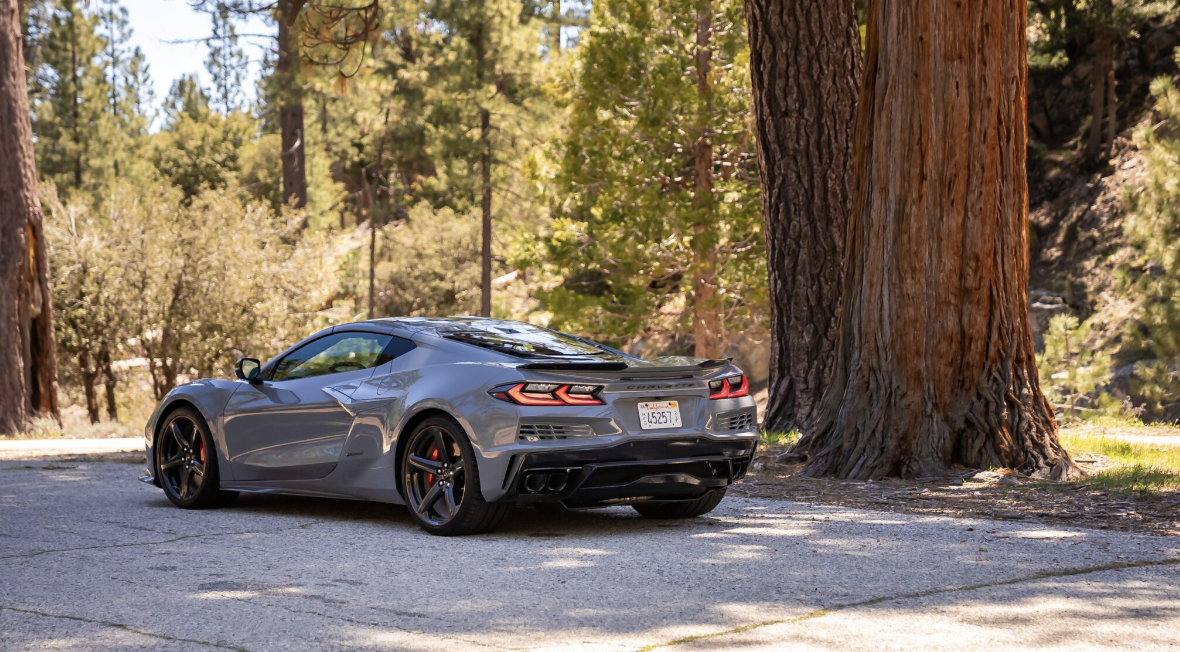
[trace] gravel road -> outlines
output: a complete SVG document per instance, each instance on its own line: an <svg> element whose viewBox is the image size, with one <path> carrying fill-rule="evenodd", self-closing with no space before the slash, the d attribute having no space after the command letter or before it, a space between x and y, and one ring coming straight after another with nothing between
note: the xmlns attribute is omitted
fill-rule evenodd
<svg viewBox="0 0 1180 652"><path fill-rule="evenodd" d="M732 497L708 517L682 522L647 522L625 507L555 515L520 509L496 534L460 539L435 538L417 530L401 508L377 504L300 498L244 496L231 509L197 512L174 509L159 490L136 481L141 465L41 457L0 461L0 650L263 650L374 649L411 650L805 650L1120 649L1180 649L1180 539L1012 522L906 515Z"/></svg>

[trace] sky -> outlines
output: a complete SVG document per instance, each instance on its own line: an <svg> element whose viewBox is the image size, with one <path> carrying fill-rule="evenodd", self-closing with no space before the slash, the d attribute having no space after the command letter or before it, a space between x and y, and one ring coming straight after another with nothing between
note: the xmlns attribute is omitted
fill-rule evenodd
<svg viewBox="0 0 1180 652"><path fill-rule="evenodd" d="M212 24L209 15L193 10L186 0L122 0L122 4L128 9L130 26L133 31L131 45L140 47L148 63L157 107L161 106L173 82L184 74L196 74L204 87L209 88L209 77L204 65L208 52L207 45L192 40L210 37ZM260 18L252 18L249 22L239 23L237 27L242 47L251 64L250 77L242 91L251 102L256 96L255 85L265 48L273 45L273 38L263 38L275 29ZM189 41L175 44L169 41Z"/></svg>

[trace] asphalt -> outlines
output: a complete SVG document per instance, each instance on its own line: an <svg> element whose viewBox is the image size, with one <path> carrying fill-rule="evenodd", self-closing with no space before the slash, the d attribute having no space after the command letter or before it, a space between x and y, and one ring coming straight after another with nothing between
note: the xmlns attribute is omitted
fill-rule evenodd
<svg viewBox="0 0 1180 652"><path fill-rule="evenodd" d="M1180 650L1180 539L1014 522L908 515L730 497L710 516L683 522L648 522L625 507L557 515L519 509L498 533L470 538L436 538L417 530L402 508L378 504L298 498L245 496L228 509L198 512L175 509L156 488L137 482L140 465L43 457L0 461L0 650L319 650L386 649L401 650L862 650L1065 649Z"/></svg>

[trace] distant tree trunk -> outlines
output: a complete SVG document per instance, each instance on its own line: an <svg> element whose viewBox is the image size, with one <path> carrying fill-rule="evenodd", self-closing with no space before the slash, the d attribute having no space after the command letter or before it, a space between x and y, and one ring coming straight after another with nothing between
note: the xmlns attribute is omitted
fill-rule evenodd
<svg viewBox="0 0 1180 652"><path fill-rule="evenodd" d="M1110 63L1107 67L1105 88L1106 92L1105 112L1106 120L1106 130L1104 136L1103 153L1104 161L1111 157L1115 138L1117 133L1117 99L1114 59L1115 60L1116 35L1112 34L1109 56Z"/></svg>
<svg viewBox="0 0 1180 652"><path fill-rule="evenodd" d="M279 116L281 136L282 190L284 203L293 203L298 209L307 205L308 189L305 166L303 91L299 67L299 54L291 29L303 5L303 0L278 0L278 55L275 67L280 81L280 111Z"/></svg>
<svg viewBox="0 0 1180 652"><path fill-rule="evenodd" d="M831 373L837 337L836 324L841 288L845 232L851 205L854 115L863 62L855 7L852 0L746 0L754 100L755 130L758 139L768 265L772 339L771 343L769 399L762 426L775 432L802 429L820 400Z"/></svg>
<svg viewBox="0 0 1180 652"><path fill-rule="evenodd" d="M74 176L75 190L82 188L83 170L82 152L84 148L79 136L80 124L80 84L79 65L77 53L77 39L76 24L78 17L76 8L72 2L67 6L70 14L69 21L70 52L71 64L72 122L72 139L74 147Z"/></svg>
<svg viewBox="0 0 1180 652"><path fill-rule="evenodd" d="M1094 64L1092 69L1091 108L1092 115L1087 154L1092 163L1103 165L1109 160L1114 131L1114 35L1112 30L1103 24L1095 28L1094 41L1092 47L1094 55ZM1107 119L1111 122L1109 130L1105 127Z"/></svg>
<svg viewBox="0 0 1180 652"><path fill-rule="evenodd" d="M0 0L0 153L0 248L0 434L11 434L22 430L33 416L48 415L58 419L56 350L54 336L50 275L43 234L42 214L37 196L35 167L22 44L21 24L17 0Z"/></svg>
<svg viewBox="0 0 1180 652"><path fill-rule="evenodd" d="M102 372L105 392L106 411L108 420L114 422L118 421L118 414L116 396L117 377L113 370L113 366L109 348L104 345L100 351L98 357L99 366Z"/></svg>
<svg viewBox="0 0 1180 652"><path fill-rule="evenodd" d="M90 424L99 423L100 415L96 387L98 372L94 365L93 357L89 348L83 345L78 355L79 374L83 387L83 393Z"/></svg>
<svg viewBox="0 0 1180 652"><path fill-rule="evenodd" d="M492 260L491 244L492 240L492 196L491 173L490 116L490 112L484 107L480 112L480 149L481 195L481 316L490 317L492 311L491 302Z"/></svg>
<svg viewBox="0 0 1180 652"><path fill-rule="evenodd" d="M698 357L715 358L722 354L722 340L717 302L716 257L716 241L712 227L714 202L713 194L714 152L708 120L711 111L713 90L709 78L712 55L712 4L710 0L703 0L698 8L695 42L695 55L697 74L697 91L702 113L698 118L698 133L694 149L694 209L697 214L693 242L694 264L693 297L694 353Z"/></svg>
<svg viewBox="0 0 1180 652"><path fill-rule="evenodd" d="M1061 477L1076 474L1077 468L1058 441L1052 409L1039 388L1028 309L1028 201L1025 169L1027 80L1024 0L912 0L869 3L865 76L857 113L853 204L846 243L844 297L833 378L805 438L811 458L803 473L863 480L895 475L915 477L941 475L955 468L1007 467L1039 476Z"/></svg>
<svg viewBox="0 0 1180 652"><path fill-rule="evenodd" d="M560 55L562 48L562 37L561 33L562 23L562 13L561 0L551 0L551 29L551 54L555 56Z"/></svg>
<svg viewBox="0 0 1180 652"><path fill-rule="evenodd" d="M492 271L492 254L491 250L492 232L492 199L491 170L492 156L490 138L491 133L490 112L485 106L479 109L480 129L479 143L480 153L481 197L481 301L480 314L484 317L491 317ZM482 25L478 30L476 39L477 79L482 83L488 75L486 69L485 31Z"/></svg>

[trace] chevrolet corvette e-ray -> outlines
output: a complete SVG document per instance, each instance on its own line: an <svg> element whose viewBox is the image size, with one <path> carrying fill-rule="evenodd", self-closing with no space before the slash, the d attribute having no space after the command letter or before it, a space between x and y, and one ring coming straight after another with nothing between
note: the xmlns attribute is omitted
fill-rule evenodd
<svg viewBox="0 0 1180 652"><path fill-rule="evenodd" d="M235 380L203 379L173 389L154 411L146 427L147 481L161 487L170 501L183 509L223 505L242 492L345 498L405 504L417 525L439 535L471 534L495 529L513 504L561 503L570 508L628 504L646 518L688 518L713 510L731 483L745 475L757 446L756 410L745 375L729 361L679 357L643 360L579 337L523 323L472 317L379 319L330 327L299 342L265 364L248 357L237 362Z"/></svg>

